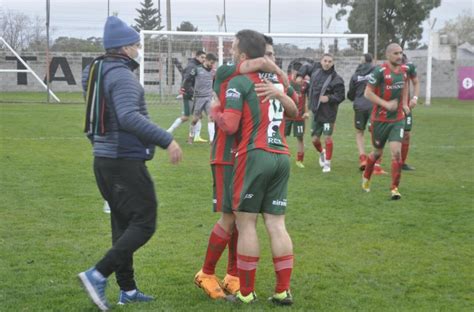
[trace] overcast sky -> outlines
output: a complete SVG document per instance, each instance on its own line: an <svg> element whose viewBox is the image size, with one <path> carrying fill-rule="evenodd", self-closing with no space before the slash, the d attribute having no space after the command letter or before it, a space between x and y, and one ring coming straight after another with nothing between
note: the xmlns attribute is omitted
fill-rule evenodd
<svg viewBox="0 0 474 312"><path fill-rule="evenodd" d="M65 36L85 38L93 36L102 36L103 25L107 16L107 6L109 1L110 5L110 12L118 12L120 18L131 24L138 15L135 9L139 7L141 0L50 0L51 4L51 26L54 30L52 34L53 37ZM321 31L321 0L272 0L272 9L271 32L317 33ZM183 21L190 21L202 31L217 31L218 27L216 15L221 15L223 11L223 0L171 0L172 22L173 31ZM244 28L249 28L264 32L268 31L268 0L226 0L227 30L234 32ZM441 28L446 20L453 19L462 14L473 14L474 8L474 0L442 0L441 6L432 11L432 16L437 18L435 30ZM45 17L46 0L0 0L0 10L9 11L7 10L19 11L31 16ZM340 33L347 31L347 20L336 21L334 17L336 9L324 6L323 15L325 22L332 18L328 29L323 32ZM161 6L163 25L166 25L166 0L161 0ZM427 41L426 31L428 23L424 22L425 35L423 41ZM155 5L158 6L158 0L154 0Z"/></svg>

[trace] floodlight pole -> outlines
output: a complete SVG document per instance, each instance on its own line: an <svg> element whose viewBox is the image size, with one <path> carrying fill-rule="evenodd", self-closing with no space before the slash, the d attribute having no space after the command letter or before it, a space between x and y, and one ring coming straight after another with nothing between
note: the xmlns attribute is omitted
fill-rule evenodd
<svg viewBox="0 0 474 312"><path fill-rule="evenodd" d="M49 43L50 39L49 35L50 15L50 0L46 0L46 52L46 65L47 95L47 103L50 103L50 66L49 47Z"/></svg>
<svg viewBox="0 0 474 312"><path fill-rule="evenodd" d="M376 62L378 53L377 49L378 44L377 40L378 34L378 0L375 0L375 10L374 25L375 23L374 30L374 58Z"/></svg>
<svg viewBox="0 0 474 312"><path fill-rule="evenodd" d="M107 6L107 17L111 16L110 15L110 0L108 0L107 3L108 3Z"/></svg>
<svg viewBox="0 0 474 312"><path fill-rule="evenodd" d="M268 33L271 33L271 0L269 0L268 5Z"/></svg>

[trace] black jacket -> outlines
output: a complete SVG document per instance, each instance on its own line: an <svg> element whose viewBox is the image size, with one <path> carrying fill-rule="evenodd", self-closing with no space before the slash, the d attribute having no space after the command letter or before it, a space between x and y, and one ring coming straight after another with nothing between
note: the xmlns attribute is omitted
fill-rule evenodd
<svg viewBox="0 0 474 312"><path fill-rule="evenodd" d="M347 98L353 102L354 110L360 111L364 111L372 109L372 104L369 100L365 98L364 93L366 86L368 80L370 75L374 68L375 67L368 63L363 63L358 66L354 74L351 78L349 86L349 90L347 94Z"/></svg>
<svg viewBox="0 0 474 312"><path fill-rule="evenodd" d="M194 69L201 64L196 58L194 58L190 60L185 68L182 73L182 86L180 87L184 88L184 91L187 96L188 95L192 96L194 92L194 76L190 76Z"/></svg>
<svg viewBox="0 0 474 312"><path fill-rule="evenodd" d="M309 91L310 103L310 107L313 112L316 121L321 122L327 122L334 123L336 119L338 107L339 104L345 100L345 88L343 78L337 74L334 66L325 72L319 63L313 64L315 65L307 64L303 65L298 72L297 76L305 77L306 75L310 75L310 87ZM328 96L329 100L327 103L319 103L319 97L323 95ZM330 80L326 87L324 86L326 81L330 76Z"/></svg>

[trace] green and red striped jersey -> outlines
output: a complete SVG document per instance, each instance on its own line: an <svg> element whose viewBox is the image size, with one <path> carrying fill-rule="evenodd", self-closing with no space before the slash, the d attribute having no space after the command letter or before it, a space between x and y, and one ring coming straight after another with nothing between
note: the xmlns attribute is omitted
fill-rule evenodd
<svg viewBox="0 0 474 312"><path fill-rule="evenodd" d="M304 121L303 114L305 113L305 109L307 96L309 89L308 90L309 85L308 81L304 80L303 80L302 84L299 84L292 80L291 79L290 84L291 86L294 90L298 96L298 99L295 103L298 109L298 113L297 117L293 118L286 117L287 120L298 121Z"/></svg>
<svg viewBox="0 0 474 312"><path fill-rule="evenodd" d="M239 134L240 136L237 151L238 156L254 149L261 149L270 152L276 153L289 154L288 148L284 134L285 123L284 116L284 109L280 101L273 99L263 102L263 98L258 97L255 91L254 84L264 82L264 78L276 84L276 87L285 92L281 79L276 74L258 72L234 77L229 83L226 92L226 107L224 113L232 113L240 116Z"/></svg>
<svg viewBox="0 0 474 312"><path fill-rule="evenodd" d="M211 164L233 165L235 158L235 151L237 147L237 144L235 135L228 135L217 126L214 139L212 143L210 159ZM225 93L229 81L240 73L240 62L238 65L226 64L222 65L217 69L213 88L219 99L221 104L221 110L223 111L226 104Z"/></svg>
<svg viewBox="0 0 474 312"><path fill-rule="evenodd" d="M373 104L373 108L371 118L372 121L390 122L395 122L404 119L403 105L402 100L403 89L407 81L407 75L406 68L401 66L398 71L392 71L387 63L384 63L373 70L369 77L368 84L374 87L374 93L381 98L387 101L398 99L398 107L396 111L391 112L376 104Z"/></svg>

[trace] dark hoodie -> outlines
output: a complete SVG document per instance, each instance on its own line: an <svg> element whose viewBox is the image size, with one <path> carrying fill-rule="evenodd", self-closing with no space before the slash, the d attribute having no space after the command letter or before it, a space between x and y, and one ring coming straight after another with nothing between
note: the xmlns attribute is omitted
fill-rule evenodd
<svg viewBox="0 0 474 312"><path fill-rule="evenodd" d="M372 110L372 104L369 100L365 98L364 93L366 86L368 80L370 75L374 68L371 63L363 63L358 66L355 72L350 81L349 90L347 94L347 98L353 102L354 110L361 111Z"/></svg>
<svg viewBox="0 0 474 312"><path fill-rule="evenodd" d="M343 79L339 76L335 70L335 66L332 66L329 70L325 71L322 68L321 64L318 62L313 65L309 64L302 65L296 77L304 77L309 74L310 78L310 87L309 91L310 107L315 117L315 121L334 123L337 115L338 106L345 98L345 88ZM319 97L323 95L328 96L329 100L327 103L320 103ZM328 77L330 77L330 82L323 90L323 88Z"/></svg>

